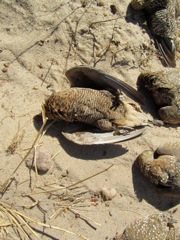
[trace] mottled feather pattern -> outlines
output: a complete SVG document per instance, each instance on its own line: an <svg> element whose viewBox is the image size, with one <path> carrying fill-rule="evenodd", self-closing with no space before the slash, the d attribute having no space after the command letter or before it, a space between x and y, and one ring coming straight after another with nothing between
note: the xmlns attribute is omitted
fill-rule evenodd
<svg viewBox="0 0 180 240"><path fill-rule="evenodd" d="M147 12L152 13L156 11L161 9L170 8L175 6L175 1L177 0L132 0L131 2L131 6L136 10L145 9Z"/></svg>
<svg viewBox="0 0 180 240"><path fill-rule="evenodd" d="M161 9L161 10L154 12L156 13L151 14L150 18L150 22L152 31L153 34L161 37L174 39L175 35L175 31L176 27L174 14L170 14L169 10L167 9Z"/></svg>
<svg viewBox="0 0 180 240"><path fill-rule="evenodd" d="M142 173L153 183L157 185L162 185L168 187L172 187L180 188L180 186L178 182L178 178L180 178L180 164L175 156L165 155L160 156L156 159L154 159L154 154L151 150L147 150L145 151L139 155L137 159L138 165ZM152 160L149 160L149 156L151 156Z"/></svg>
<svg viewBox="0 0 180 240"><path fill-rule="evenodd" d="M136 10L143 10L145 14L148 25L153 35L158 48L162 55L164 60L164 62L167 66L174 67L176 66L175 54L176 48L174 40L175 40L177 30L176 23L176 18L178 5L176 0L140 0L132 0L131 2L131 6Z"/></svg>
<svg viewBox="0 0 180 240"><path fill-rule="evenodd" d="M150 150L146 150L144 151L137 157L136 162L140 170L144 176L148 178L151 182L157 185L168 187L180 194L180 159L179 155L180 149L180 142L167 142L167 143L160 146L159 146L155 152L158 157L154 158L154 152Z"/></svg>
<svg viewBox="0 0 180 240"><path fill-rule="evenodd" d="M180 161L180 142L176 141L174 142L168 142L164 144L159 146L156 151L158 155L172 155L177 156L175 157L179 160L177 161Z"/></svg>
<svg viewBox="0 0 180 240"><path fill-rule="evenodd" d="M170 69L166 70L157 72L152 72L148 71L144 72L139 75L137 83L139 87L147 89L151 94L156 104L161 107L158 111L158 113L163 122L171 124L179 124L180 122L180 70L178 69Z"/></svg>
<svg viewBox="0 0 180 240"><path fill-rule="evenodd" d="M152 13L162 9L168 9L168 11L171 11L172 9L175 5L175 0L145 0L144 5L145 8L147 12Z"/></svg>
<svg viewBox="0 0 180 240"><path fill-rule="evenodd" d="M121 236L117 237L117 240L179 240L180 235L179 234L176 230L172 223L175 221L171 218L164 214L160 213L158 214L153 214L140 219L136 220L132 223L126 228Z"/></svg>
<svg viewBox="0 0 180 240"><path fill-rule="evenodd" d="M57 93L53 93L46 101L44 106L47 118L49 119L64 120L70 122L76 121L84 123L95 126L103 130L109 131L114 130L120 127L125 126L138 126L142 124L147 121L147 117L143 114L140 109L136 104L128 103L122 101L114 95L107 91L101 91L92 89L84 88L70 88L69 90L63 91Z"/></svg>

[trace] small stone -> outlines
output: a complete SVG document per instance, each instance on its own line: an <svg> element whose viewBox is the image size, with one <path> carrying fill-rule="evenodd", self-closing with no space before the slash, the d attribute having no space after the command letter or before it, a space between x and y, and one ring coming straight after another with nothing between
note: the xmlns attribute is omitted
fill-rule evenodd
<svg viewBox="0 0 180 240"><path fill-rule="evenodd" d="M47 150L43 149L41 149L37 148L36 151L33 149L26 160L26 166L30 169L36 170L35 169L35 161L34 156L35 158L35 152L36 154L36 163L37 171L40 173L45 173L52 167L53 163L52 159L51 161L51 156L49 152Z"/></svg>
<svg viewBox="0 0 180 240"><path fill-rule="evenodd" d="M8 70L7 66L6 68L5 66L2 70L3 73L6 73Z"/></svg>
<svg viewBox="0 0 180 240"><path fill-rule="evenodd" d="M106 11L104 11L103 15L106 16L108 16L108 12Z"/></svg>
<svg viewBox="0 0 180 240"><path fill-rule="evenodd" d="M113 188L108 189L105 187L101 189L100 192L101 195L104 201L111 200L117 195L117 190Z"/></svg>
<svg viewBox="0 0 180 240"><path fill-rule="evenodd" d="M67 169L63 169L65 170L62 170L61 176L63 177L67 177L69 173Z"/></svg>
<svg viewBox="0 0 180 240"><path fill-rule="evenodd" d="M97 6L104 6L104 1L98 1L97 4Z"/></svg>
<svg viewBox="0 0 180 240"><path fill-rule="evenodd" d="M43 67L42 63L41 63L37 65L41 70Z"/></svg>

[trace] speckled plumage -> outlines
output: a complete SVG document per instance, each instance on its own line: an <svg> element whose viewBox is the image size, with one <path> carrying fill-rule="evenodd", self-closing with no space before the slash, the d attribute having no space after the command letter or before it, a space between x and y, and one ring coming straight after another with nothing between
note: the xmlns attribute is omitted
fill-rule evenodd
<svg viewBox="0 0 180 240"><path fill-rule="evenodd" d="M180 70L178 69L169 69L164 71L156 72L146 72L142 73L139 75L137 83L139 87L142 87L148 90L151 94L155 102L161 108L157 111L162 121L166 123L173 124L180 124Z"/></svg>
<svg viewBox="0 0 180 240"><path fill-rule="evenodd" d="M168 142L164 144L159 146L156 151L158 155L172 155L176 157L179 162L180 160L180 141L176 141L174 142Z"/></svg>
<svg viewBox="0 0 180 240"><path fill-rule="evenodd" d="M162 10L162 8L166 8L170 6L170 4L172 4L174 0L133 0L131 1L131 5L135 10L139 10L144 9L148 12L150 13L156 11L161 8Z"/></svg>
<svg viewBox="0 0 180 240"><path fill-rule="evenodd" d="M180 191L180 162L175 156L167 155L162 155L157 157L159 158L154 159L154 154L151 150L147 150L143 152L138 156L137 161L139 167L144 176L145 176L153 183L157 185L169 187L176 191Z"/></svg>
<svg viewBox="0 0 180 240"><path fill-rule="evenodd" d="M171 10L169 8L175 7L175 1L177 0L145 0L145 1L144 5L147 12L152 13L157 11L161 9L167 9Z"/></svg>
<svg viewBox="0 0 180 240"><path fill-rule="evenodd" d="M107 91L97 90L86 88L71 88L68 90L62 91L57 93L53 93L45 102L44 106L46 115L48 119L64 120L70 122L81 122L87 124L92 125L100 129L107 131L111 131L116 129L122 126L138 126L142 124L146 118L141 112L137 105L124 102L120 101L119 96L114 95Z"/></svg>
<svg viewBox="0 0 180 240"><path fill-rule="evenodd" d="M175 10L176 0L132 0L131 4L134 9L137 10L143 9L144 10L147 22L155 39L157 46L163 57L166 65L171 67L175 67L176 66L175 55L175 51L176 49L174 41L176 33L176 29Z"/></svg>
<svg viewBox="0 0 180 240"><path fill-rule="evenodd" d="M175 55L175 51L176 49L174 41L175 37L176 27L175 14L175 10L170 4L170 7L163 9L161 9L149 15L149 25L153 34L158 47L164 59L167 66L174 67L176 66Z"/></svg>
<svg viewBox="0 0 180 240"><path fill-rule="evenodd" d="M180 235L174 227L173 224L174 220L164 214L160 213L159 214L155 214L147 216L141 219L139 219L130 224L124 231L122 235L116 238L118 240L179 240Z"/></svg>
<svg viewBox="0 0 180 240"><path fill-rule="evenodd" d="M136 10L140 10L145 8L145 4L146 0L132 0L131 3L132 8Z"/></svg>

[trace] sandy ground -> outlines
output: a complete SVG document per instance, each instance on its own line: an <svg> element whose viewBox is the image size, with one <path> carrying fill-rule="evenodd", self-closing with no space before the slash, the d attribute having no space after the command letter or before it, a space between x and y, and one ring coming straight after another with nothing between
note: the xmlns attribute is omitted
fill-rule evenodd
<svg viewBox="0 0 180 240"><path fill-rule="evenodd" d="M96 67L136 87L136 80L142 70L149 69L155 71L164 68L160 60L149 30L143 23L143 15L139 13L133 13L129 7L130 0L83 1L77 0L73 1L61 0L52 1L48 0L1 0L0 5L1 20L0 29L0 67L1 105L0 118L1 146L0 151L1 161L0 165L1 185L10 176L26 154L33 142L41 125L41 121L34 121L34 116L41 112L41 106L45 98L55 91L68 88L69 84L64 75L65 71L71 67L82 64ZM155 150L160 143L179 140L180 134L179 127L162 126L158 127L148 127L144 135L130 141L121 143L95 146L80 146L66 140L61 134L61 129L65 123L56 123L46 132L41 141L43 151L48 151L51 156L59 152L54 159L52 168L45 174L36 176L34 171L30 171L23 162L14 175L14 179L1 198L1 203L5 203L22 213L38 221L68 230L74 234L42 227L36 223L31 225L39 230L40 239L80 239L103 240L112 240L117 234L121 234L126 226L136 219L153 213L162 212L172 213L173 218L180 219L179 199L164 195L153 185L144 178L133 164L136 158L143 150L150 149ZM104 187L117 189L117 196L110 201L103 201L97 192ZM107 171L67 190L57 190L63 186L68 186L106 169L113 164L113 166ZM11 236L11 227L7 227L7 232L1 231L1 239L26 239L22 234L16 238ZM30 239L39 239L31 231L27 229ZM177 67L180 68L180 60L177 58ZM180 228L180 220L175 226ZM5 221L0 215L1 223ZM36 192L40 194L29 195ZM46 192L52 189L56 191ZM114 4L115 8L109 6ZM90 225L83 218L88 221Z"/></svg>

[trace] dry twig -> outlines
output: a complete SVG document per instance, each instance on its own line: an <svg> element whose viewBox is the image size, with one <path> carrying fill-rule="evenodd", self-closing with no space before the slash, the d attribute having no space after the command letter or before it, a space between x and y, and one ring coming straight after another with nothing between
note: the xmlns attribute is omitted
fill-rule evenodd
<svg viewBox="0 0 180 240"><path fill-rule="evenodd" d="M23 214L4 203L0 202L0 211L2 216L3 214L4 219L8 219L10 221L0 227L8 227L13 226L16 235L18 234L23 235L27 239L31 239L27 230L31 230L30 231L36 238L41 239L39 235L36 233L36 229L31 226L30 224L36 224L36 225L49 228L54 229L65 232L70 234L75 235L79 237L84 240L88 240L86 237L81 234L75 233L71 231L48 224L43 223L35 220L34 219L29 217L24 214Z"/></svg>

